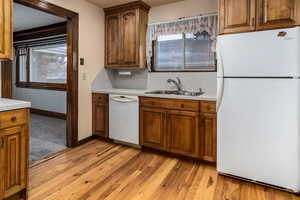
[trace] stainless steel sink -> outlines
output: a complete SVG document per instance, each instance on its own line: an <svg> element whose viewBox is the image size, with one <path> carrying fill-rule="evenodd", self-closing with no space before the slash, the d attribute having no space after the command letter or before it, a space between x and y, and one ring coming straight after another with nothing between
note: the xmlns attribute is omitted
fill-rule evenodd
<svg viewBox="0 0 300 200"><path fill-rule="evenodd" d="M200 96L204 94L204 93L200 88L199 92L184 91L172 90L158 90L147 92L145 93L148 94L154 94L169 95L175 95L190 96Z"/></svg>

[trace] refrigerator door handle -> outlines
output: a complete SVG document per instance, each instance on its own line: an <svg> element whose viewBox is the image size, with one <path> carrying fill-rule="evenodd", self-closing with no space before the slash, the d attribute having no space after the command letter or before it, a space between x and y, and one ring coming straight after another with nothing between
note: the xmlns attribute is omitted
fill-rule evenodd
<svg viewBox="0 0 300 200"><path fill-rule="evenodd" d="M217 56L217 77L224 77L224 69L222 57L221 50L221 45L219 41L217 41L217 46L216 50Z"/></svg>
<svg viewBox="0 0 300 200"><path fill-rule="evenodd" d="M221 46L220 42L217 42L217 62L218 66L217 79L218 80L217 87L217 104L216 109L217 107L217 112L219 111L222 101L223 97L224 87L224 67L222 57L221 50Z"/></svg>
<svg viewBox="0 0 300 200"><path fill-rule="evenodd" d="M224 88L224 78L222 77L223 78L218 78L217 81L217 87L218 85L217 94L217 103L216 107L218 113L221 106L223 98Z"/></svg>

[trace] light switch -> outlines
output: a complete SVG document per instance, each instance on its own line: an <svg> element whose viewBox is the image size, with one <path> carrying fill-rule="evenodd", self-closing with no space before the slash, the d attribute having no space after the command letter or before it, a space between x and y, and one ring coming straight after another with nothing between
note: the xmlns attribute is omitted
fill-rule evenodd
<svg viewBox="0 0 300 200"><path fill-rule="evenodd" d="M85 63L85 62L84 58L80 58L80 64L82 67Z"/></svg>

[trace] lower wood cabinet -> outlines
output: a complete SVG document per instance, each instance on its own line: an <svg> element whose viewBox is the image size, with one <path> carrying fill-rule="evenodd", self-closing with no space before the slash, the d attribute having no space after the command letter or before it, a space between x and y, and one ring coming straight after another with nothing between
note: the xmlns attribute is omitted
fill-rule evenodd
<svg viewBox="0 0 300 200"><path fill-rule="evenodd" d="M29 153L28 146L29 141L28 126L28 120L29 113L27 109L12 111L0 112L0 121L1 125L0 132L0 200L5 199L14 195L21 192L22 198L27 200L26 193L28 174L28 157Z"/></svg>
<svg viewBox="0 0 300 200"><path fill-rule="evenodd" d="M200 116L200 134L202 138L201 139L201 156L203 160L206 160L212 162L216 162L217 158L217 135L216 126L217 128L216 121L216 114L208 113L201 113Z"/></svg>
<svg viewBox="0 0 300 200"><path fill-rule="evenodd" d="M174 99L166 99L142 97L140 100L140 142L141 146L148 147L173 153L201 159L211 162L216 162L216 113L215 102L203 101L178 100Z"/></svg>
<svg viewBox="0 0 300 200"><path fill-rule="evenodd" d="M216 130L216 106L215 102L205 101L186 100L140 97L139 132L140 142L140 146L148 147L159 150L205 160L211 162L216 162L217 143ZM108 138L109 134L108 125L109 115L108 94L93 93L93 135Z"/></svg>
<svg viewBox="0 0 300 200"><path fill-rule="evenodd" d="M199 121L199 113L194 112L180 111L172 110L167 112L167 135L166 133L167 141L167 151L178 154L185 155L193 157L199 157L199 131L198 127Z"/></svg>
<svg viewBox="0 0 300 200"><path fill-rule="evenodd" d="M108 95L104 94L93 93L92 113L93 133L93 135L98 136L105 137L103 138L108 138L108 116L109 118L108 112L109 114L108 105Z"/></svg>
<svg viewBox="0 0 300 200"><path fill-rule="evenodd" d="M140 143L142 143L142 145L150 147L161 150L166 150L166 139L165 135L166 129L166 111L163 109L158 109L140 107Z"/></svg>

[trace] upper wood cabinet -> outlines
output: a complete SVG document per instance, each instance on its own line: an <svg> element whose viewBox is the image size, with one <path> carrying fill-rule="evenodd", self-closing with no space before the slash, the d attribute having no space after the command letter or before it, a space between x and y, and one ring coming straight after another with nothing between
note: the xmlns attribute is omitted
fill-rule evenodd
<svg viewBox="0 0 300 200"><path fill-rule="evenodd" d="M109 66L116 66L119 64L120 46L120 41L119 43L120 35L120 16L121 15L117 14L106 15L106 65Z"/></svg>
<svg viewBox="0 0 300 200"><path fill-rule="evenodd" d="M1 9L0 16L0 59L8 59L12 60L12 0L0 0L0 11Z"/></svg>
<svg viewBox="0 0 300 200"><path fill-rule="evenodd" d="M148 12L150 8L149 6L141 1L137 1L123 5L104 9L106 14L106 36L105 43L106 41L105 57L105 67L110 68L121 68L142 67L146 67L146 35L148 20Z"/></svg>
<svg viewBox="0 0 300 200"><path fill-rule="evenodd" d="M225 33L244 32L251 31L255 30L255 22L256 4L256 0L220 0L220 19L219 17L220 23L220 33Z"/></svg>
<svg viewBox="0 0 300 200"><path fill-rule="evenodd" d="M219 16L220 14L219 23L219 30L220 34L234 33L247 32L259 30L264 30L280 28L286 28L295 26L300 25L300 0L219 0Z"/></svg>
<svg viewBox="0 0 300 200"><path fill-rule="evenodd" d="M281 28L294 26L300 24L300 1L298 0L256 0L258 1L257 6L257 15L258 13L257 22L257 29L259 30Z"/></svg>

